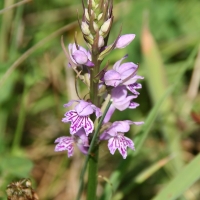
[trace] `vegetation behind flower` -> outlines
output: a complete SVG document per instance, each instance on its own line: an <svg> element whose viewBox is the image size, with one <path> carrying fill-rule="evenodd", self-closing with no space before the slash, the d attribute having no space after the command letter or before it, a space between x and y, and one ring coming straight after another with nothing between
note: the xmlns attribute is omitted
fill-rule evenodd
<svg viewBox="0 0 200 200"><path fill-rule="evenodd" d="M116 198L127 199L150 199L165 192L172 194L171 199L184 195L186 199L198 199L199 183L192 184L200 177L197 165L198 161L199 105L198 82L194 75L198 75L198 60L199 22L199 1L161 1L153 0L148 3L144 1L114 1L114 19L112 28L109 36L108 45L113 43L119 34L122 25L121 35L128 33L136 34L135 39L126 48L113 50L102 62L102 67L107 65L109 59L109 69L126 54L130 55L120 63L133 62L139 65L138 74L146 79L137 81L142 84L142 89L136 89L140 94L137 99L131 100L140 104L135 110L129 109L120 112L117 107L110 121L123 121L127 119L132 121L145 120L145 124L141 126L131 126L130 132L124 133L127 137L134 141L135 151L128 151L128 155L125 161L117 151L114 156L110 155L107 145L107 141L103 142L99 151L100 161L98 176L98 196L102 199ZM78 94L84 100L89 99L88 88L73 79L72 69L68 68L68 64L60 44L61 35L66 45L74 42L74 32L77 31L77 42L86 49L77 21L77 10L78 8L81 22L81 5L79 1L52 1L47 4L37 1L21 5L9 11L5 9L4 16L1 12L0 71L0 153L0 199L6 199L6 186L23 178L31 178L33 187L40 199L75 199L78 189L79 175L85 156L79 153L79 146L74 148L74 155L69 159L62 153L53 152L54 146L54 140L69 133L70 123L64 123L60 121L64 113L73 109L69 107L63 109L62 105L73 99L79 99L76 94L74 83L77 84ZM15 0L11 1L0 2L0 8L9 7L8 3L13 4ZM84 187L83 195L87 192ZM166 199L162 195L159 199Z"/></svg>

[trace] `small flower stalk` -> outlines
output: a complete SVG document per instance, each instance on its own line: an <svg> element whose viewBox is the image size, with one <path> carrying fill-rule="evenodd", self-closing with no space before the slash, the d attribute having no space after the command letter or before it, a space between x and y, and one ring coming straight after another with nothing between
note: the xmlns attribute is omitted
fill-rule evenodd
<svg viewBox="0 0 200 200"><path fill-rule="evenodd" d="M138 65L132 62L125 62L127 55L117 61L111 67L108 63L103 67L102 62L111 51L124 48L130 44L135 39L135 34L129 34L121 35L120 30L118 37L109 44L108 40L113 22L113 4L112 0L88 0L85 6L83 2L83 15L81 21L79 18L79 23L87 48L85 48L79 45L76 38L74 43L68 45L68 50L64 49L64 44L62 43L63 48L69 62L69 67L74 70L77 76L80 80L88 89L88 93L83 98L71 100L63 106L67 108L73 104L76 104L75 108L71 110L67 109L62 120L63 123L70 123L69 135L60 137L55 140L56 146L54 151L68 151L68 157L73 156L74 148L78 148L82 153L88 157L89 169L93 172L98 170L98 150L101 143L107 141L108 149L113 156L118 151L121 155L126 160L128 148L135 150L134 142L125 135L130 129L130 125L140 125L144 122L135 122L128 120L112 122L112 117L116 109L122 111L129 109L133 110L139 106L139 103L135 102L139 94L138 89L142 89L142 85L138 81L144 78L137 74ZM97 182L96 174L91 174L89 171L88 188L93 185L93 191L88 190L88 199L95 199L95 193ZM107 109L102 105L109 101Z"/></svg>

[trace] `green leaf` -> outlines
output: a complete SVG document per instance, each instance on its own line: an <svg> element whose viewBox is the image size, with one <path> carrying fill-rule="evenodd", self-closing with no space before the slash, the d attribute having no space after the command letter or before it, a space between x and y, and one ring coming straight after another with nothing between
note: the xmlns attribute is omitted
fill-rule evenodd
<svg viewBox="0 0 200 200"><path fill-rule="evenodd" d="M165 199L170 200L174 200L178 198L180 196L196 181L200 178L200 172L199 168L200 164L200 154L194 158L190 163L186 165L174 179L165 187L163 189L157 196L152 199L155 200L163 200ZM184 178L184 182L183 180Z"/></svg>

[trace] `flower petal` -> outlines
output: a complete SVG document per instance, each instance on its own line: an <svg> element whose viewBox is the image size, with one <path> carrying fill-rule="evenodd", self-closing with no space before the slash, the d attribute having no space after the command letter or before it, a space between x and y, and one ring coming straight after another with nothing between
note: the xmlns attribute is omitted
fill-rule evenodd
<svg viewBox="0 0 200 200"><path fill-rule="evenodd" d="M79 116L75 110L71 110L65 113L65 118L62 119L62 122L66 123L75 121L77 118L78 116L79 118Z"/></svg>
<svg viewBox="0 0 200 200"><path fill-rule="evenodd" d="M142 87L143 86L139 83L136 82L132 84L126 86L127 89L133 93L133 94L137 95L141 94L137 91L135 90L137 89L141 89Z"/></svg>
<svg viewBox="0 0 200 200"><path fill-rule="evenodd" d="M122 135L118 135L117 137L113 137L109 139L108 143L108 147L110 151L111 154L114 154L116 150L117 148L124 159L127 157L127 147L129 147L134 150L134 145L133 141L126 137Z"/></svg>
<svg viewBox="0 0 200 200"><path fill-rule="evenodd" d="M143 120L142 122L134 122L130 120L124 120L130 125L135 124L136 125L140 125L144 124Z"/></svg>
<svg viewBox="0 0 200 200"><path fill-rule="evenodd" d="M113 106L113 105L112 103L106 114L104 118L103 123L107 123L109 121L113 114L116 108Z"/></svg>
<svg viewBox="0 0 200 200"><path fill-rule="evenodd" d="M118 71L121 75L121 79L123 80L127 78L131 75L132 75L131 77L135 76L135 74L137 71L138 65L137 65L132 62L126 62L128 63L124 63L121 65L120 66Z"/></svg>
<svg viewBox="0 0 200 200"><path fill-rule="evenodd" d="M96 117L99 118L102 114L101 109L96 106L92 104L91 106L95 112Z"/></svg>
<svg viewBox="0 0 200 200"><path fill-rule="evenodd" d="M86 60L88 61L84 64L89 67L94 67L94 63L89 60Z"/></svg>
<svg viewBox="0 0 200 200"><path fill-rule="evenodd" d="M132 148L130 149L134 150L134 144L132 140L124 136L123 135L120 139L120 143L119 144L121 145L118 149L123 158L126 159L127 155L127 147Z"/></svg>
<svg viewBox="0 0 200 200"><path fill-rule="evenodd" d="M65 107L68 107L72 105L72 103L77 102L79 102L79 100L72 100L70 101L66 104L62 105Z"/></svg>
<svg viewBox="0 0 200 200"><path fill-rule="evenodd" d="M117 148L116 145L116 139L113 137L109 139L108 142L108 148L111 154L113 155L115 152Z"/></svg>
<svg viewBox="0 0 200 200"><path fill-rule="evenodd" d="M111 99L112 98L114 107L121 111L122 111L129 107L132 99L137 98L137 95L131 95L127 96L127 90L125 86L119 86L117 87L112 89L111 95Z"/></svg>
<svg viewBox="0 0 200 200"><path fill-rule="evenodd" d="M121 101L125 99L127 95L128 91L127 93L126 87L122 86L118 86L118 87L113 88L111 92L111 98L113 101L114 102Z"/></svg>
<svg viewBox="0 0 200 200"><path fill-rule="evenodd" d="M68 152L68 157L71 157L73 154L74 147L73 144L74 142L72 137L68 137L62 136L64 137L57 138L55 141L55 143L58 143L55 148L55 150L56 152L61 151L67 150Z"/></svg>
<svg viewBox="0 0 200 200"><path fill-rule="evenodd" d="M87 63L88 59L86 54L83 52L79 50L75 51L72 55L73 58L76 62L77 63L81 65Z"/></svg>
<svg viewBox="0 0 200 200"><path fill-rule="evenodd" d="M124 133L129 131L130 129L130 122L131 122L133 121L128 122L130 121L124 120L126 121L117 121L113 123L112 127L115 131L116 132L120 132Z"/></svg>
<svg viewBox="0 0 200 200"><path fill-rule="evenodd" d="M144 79L144 77L138 75L134 75L134 76L124 82L123 81L123 85L129 85L134 83L139 79Z"/></svg>
<svg viewBox="0 0 200 200"><path fill-rule="evenodd" d="M74 135L75 139L76 138L75 140L78 147L80 151L84 154L88 154L89 146L89 141L88 137L87 137L84 129L82 128L75 134Z"/></svg>
<svg viewBox="0 0 200 200"><path fill-rule="evenodd" d="M87 116L83 116L85 117L80 116L76 115L78 116L73 121L71 124L70 128L70 132L71 134L75 134L79 129L84 128L85 131L87 136L91 133L93 132L94 128L94 126L92 120Z"/></svg>
<svg viewBox="0 0 200 200"><path fill-rule="evenodd" d="M80 144L81 144L86 147L89 147L89 142L88 135L87 137L85 131L82 127L78 132L73 135L76 137L78 136L79 139L77 141L77 145Z"/></svg>
<svg viewBox="0 0 200 200"><path fill-rule="evenodd" d="M139 106L139 104L134 102L131 102L128 107L130 109L134 109Z"/></svg>
<svg viewBox="0 0 200 200"><path fill-rule="evenodd" d="M104 80L106 85L115 87L119 85L121 82L121 77L119 73L114 70L111 70L107 71L104 75Z"/></svg>
<svg viewBox="0 0 200 200"><path fill-rule="evenodd" d="M88 102L83 100L80 100L80 102L75 108L76 112L77 110L78 115L83 116L87 116L93 113L94 111L91 103Z"/></svg>
<svg viewBox="0 0 200 200"><path fill-rule="evenodd" d="M133 103L132 105L131 100L135 98L135 96L127 96L126 98L121 101L119 101L113 102L113 104L115 107L116 108L121 111L122 111L128 108L134 108L135 103L134 105Z"/></svg>
<svg viewBox="0 0 200 200"><path fill-rule="evenodd" d="M114 64L113 67L114 70L118 71L120 66L121 62L129 56L127 55L125 55L125 56Z"/></svg>

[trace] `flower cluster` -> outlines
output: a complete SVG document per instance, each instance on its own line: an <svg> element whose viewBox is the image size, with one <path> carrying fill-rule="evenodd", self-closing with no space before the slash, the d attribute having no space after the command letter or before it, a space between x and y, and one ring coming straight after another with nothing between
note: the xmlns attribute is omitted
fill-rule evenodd
<svg viewBox="0 0 200 200"><path fill-rule="evenodd" d="M103 130L98 133L98 140L96 144L100 144L102 140L108 140L108 148L111 154L115 153L117 148L124 159L127 157L127 146L133 150L134 150L134 145L133 141L124 135L130 128L131 124L139 125L144 122L133 122L129 120L110 122L112 116L115 110L123 111L126 109L134 109L140 105L134 101L140 93L136 90L142 88L141 84L136 81L144 77L137 75L138 65L132 62L123 62L127 55L122 58L114 64L110 70L108 63L105 67L101 67L102 62L111 51L124 48L132 42L135 37L134 34L119 35L113 43L107 44L109 34L113 21L112 3L109 1L99 0L101 1L88 0L87 7L83 6L84 11L82 19L79 23L83 36L88 48L88 50L78 44L76 38L74 43L68 45L68 52L64 49L69 61L69 66L73 68L77 74L81 77L81 81L87 86L90 96L88 99L76 100L72 100L63 106L66 107L70 107L75 101L77 104L74 109L66 112L61 122L70 123L70 136L65 136L55 139L56 144L55 151L59 151L68 150L68 157L73 156L74 144L76 144L82 153L87 154L88 152L95 128L94 125L94 121L101 117L103 112L102 106L105 101L110 98L111 104L105 115L101 125Z"/></svg>

